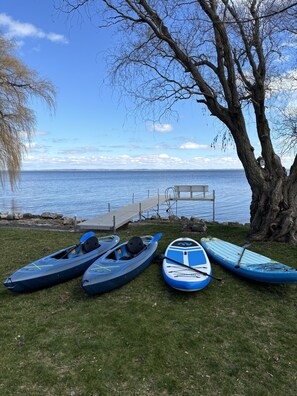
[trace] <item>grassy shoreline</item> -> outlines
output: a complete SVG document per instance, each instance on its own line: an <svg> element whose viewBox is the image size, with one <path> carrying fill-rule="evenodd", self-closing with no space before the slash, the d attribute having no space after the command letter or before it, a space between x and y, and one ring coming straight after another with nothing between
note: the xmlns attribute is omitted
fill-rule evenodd
<svg viewBox="0 0 297 396"><path fill-rule="evenodd" d="M0 288L1 308L0 343L2 354L0 364L0 393L6 395L213 395L294 395L297 384L296 330L297 308L296 302L297 285L267 285L243 280L213 263L213 274L224 279L223 284L213 280L203 291L188 294L175 291L166 285L162 277L160 264L154 262L145 272L128 284L114 291L94 297L87 297L80 286L80 278L46 289L26 294L15 295L4 288ZM21 266L59 249L77 242L80 235L70 232L0 228L2 251L0 262L1 281ZM144 222L119 232L122 242L134 235L163 233L157 253L163 253L170 241L180 236L187 235L198 240L207 234L182 234L180 223L173 224L165 223L148 224ZM268 243L254 243L251 249L297 268L296 247L284 244ZM208 224L208 234L242 245L246 242L248 227Z"/></svg>

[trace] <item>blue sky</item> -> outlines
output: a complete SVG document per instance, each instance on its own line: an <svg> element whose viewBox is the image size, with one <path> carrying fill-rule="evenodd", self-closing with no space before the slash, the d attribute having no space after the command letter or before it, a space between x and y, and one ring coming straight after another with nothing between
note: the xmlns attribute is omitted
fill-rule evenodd
<svg viewBox="0 0 297 396"><path fill-rule="evenodd" d="M108 83L108 69L106 63L107 50L112 49L114 36L112 30L97 28L95 20L91 20L86 16L68 16L55 9L55 1L25 0L2 0L0 11L0 31L18 43L18 54L25 64L37 71L41 77L50 79L57 89L56 111L52 115L43 103L33 101L32 105L36 113L37 119L36 131L23 162L23 170L56 169L217 169L242 168L233 147L224 152L218 147L214 149L209 147L220 128L219 124L194 102L182 103L176 109L179 115L155 124L142 118L140 114L132 111L133 105L131 99L118 91Z"/></svg>

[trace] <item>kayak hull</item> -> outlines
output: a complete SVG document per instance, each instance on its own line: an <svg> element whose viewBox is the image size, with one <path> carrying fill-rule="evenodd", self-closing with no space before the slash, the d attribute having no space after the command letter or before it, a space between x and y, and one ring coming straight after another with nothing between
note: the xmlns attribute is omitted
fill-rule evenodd
<svg viewBox="0 0 297 396"><path fill-rule="evenodd" d="M116 235L98 238L99 247L89 252L84 252L80 245L68 247L31 263L19 269L5 280L3 284L8 289L13 292L19 293L32 291L48 287L71 279L82 275L89 266L101 255L118 244L120 238Z"/></svg>
<svg viewBox="0 0 297 396"><path fill-rule="evenodd" d="M120 245L100 257L88 268L83 277L82 282L82 287L88 295L95 295L107 292L122 286L138 276L140 274L150 265L155 255L158 245L157 241L152 242L153 237L149 236L140 237L143 241L144 246L142 251L134 255L129 253L127 250L127 242Z"/></svg>

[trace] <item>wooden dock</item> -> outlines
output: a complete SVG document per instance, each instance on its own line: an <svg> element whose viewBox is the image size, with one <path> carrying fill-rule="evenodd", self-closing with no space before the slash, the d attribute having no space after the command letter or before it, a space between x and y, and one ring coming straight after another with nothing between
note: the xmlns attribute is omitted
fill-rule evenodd
<svg viewBox="0 0 297 396"><path fill-rule="evenodd" d="M76 230L104 230L108 231L112 230L114 232L120 227L137 218L140 219L145 216L142 214L153 209L159 214L160 205L166 203L168 207L167 212L172 215L172 203L176 205L176 212L177 210L177 201L213 201L213 222L215 219L215 191L209 194L208 185L175 185L177 186L167 188L164 195L159 194L136 203L131 204L115 210L110 211L105 214L96 217L82 222L76 225Z"/></svg>
<svg viewBox="0 0 297 396"><path fill-rule="evenodd" d="M109 212L91 219L89 219L76 225L78 230L111 230L114 232L120 227L128 223L133 219L137 218L142 219L143 213L155 208L158 213L160 205L165 203L166 201L165 195L157 195L135 203L126 206Z"/></svg>

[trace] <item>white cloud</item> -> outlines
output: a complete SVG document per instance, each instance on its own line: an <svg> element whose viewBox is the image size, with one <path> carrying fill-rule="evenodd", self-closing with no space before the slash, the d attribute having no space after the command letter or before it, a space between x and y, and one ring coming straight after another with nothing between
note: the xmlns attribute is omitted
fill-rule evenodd
<svg viewBox="0 0 297 396"><path fill-rule="evenodd" d="M286 155L281 156L282 163L283 165L286 169L290 169L295 158L295 155L291 154L293 155L288 154Z"/></svg>
<svg viewBox="0 0 297 396"><path fill-rule="evenodd" d="M159 154L158 157L162 159L166 159L170 158L168 154Z"/></svg>
<svg viewBox="0 0 297 396"><path fill-rule="evenodd" d="M37 155L48 153L51 147L43 144L41 144L34 142L28 142L30 143L25 143L25 146L28 151L29 155L28 153L29 156L33 154Z"/></svg>
<svg viewBox="0 0 297 396"><path fill-rule="evenodd" d="M173 126L170 124L164 123L166 124L156 123L149 123L148 126L148 130L154 132L164 133L168 133L172 131L173 130Z"/></svg>
<svg viewBox="0 0 297 396"><path fill-rule="evenodd" d="M198 144L194 142L187 142L183 144L180 147L180 149L208 149L209 147L208 145L204 145Z"/></svg>
<svg viewBox="0 0 297 396"><path fill-rule="evenodd" d="M11 39L13 38L16 39L30 37L42 39L47 39L53 42L57 42L67 44L68 40L63 35L51 32L47 33L40 29L30 23L26 23L14 20L13 18L9 16L4 13L0 13L0 27L6 29L6 36Z"/></svg>
<svg viewBox="0 0 297 396"><path fill-rule="evenodd" d="M270 86L271 92L272 94L279 93L287 92L291 92L295 93L297 88L297 69L295 69L288 72L287 72L280 76L275 77L271 82ZM268 92L267 95L269 94Z"/></svg>
<svg viewBox="0 0 297 396"><path fill-rule="evenodd" d="M63 35L55 33L48 33L47 36L48 39L53 42L59 42L67 44L68 42L68 40Z"/></svg>
<svg viewBox="0 0 297 396"><path fill-rule="evenodd" d="M236 156L232 157L201 157L183 158L164 153L159 154L121 155L101 155L94 153L85 153L80 155L77 153L68 153L52 155L32 150L25 158L23 164L23 169L31 170L48 169L138 169L227 169L241 169L242 165Z"/></svg>

